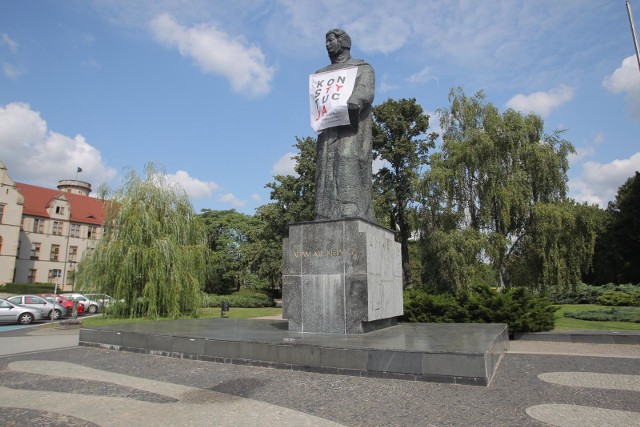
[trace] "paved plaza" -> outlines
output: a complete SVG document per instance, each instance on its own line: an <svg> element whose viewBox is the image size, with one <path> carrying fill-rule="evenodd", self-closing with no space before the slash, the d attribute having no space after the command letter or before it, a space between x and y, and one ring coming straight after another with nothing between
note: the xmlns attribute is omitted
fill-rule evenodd
<svg viewBox="0 0 640 427"><path fill-rule="evenodd" d="M569 343L541 341L512 341L510 351L503 357L496 375L488 387L457 385L325 374L188 360L76 346L78 329L62 330L48 325L0 333L0 418L4 426L30 425L63 426L261 426L265 425L428 426L640 426L640 345ZM7 343L17 347L19 354L7 354ZM41 344L30 351L30 342L35 345L44 341L49 343L48 347ZM57 345L52 337L60 337Z"/></svg>

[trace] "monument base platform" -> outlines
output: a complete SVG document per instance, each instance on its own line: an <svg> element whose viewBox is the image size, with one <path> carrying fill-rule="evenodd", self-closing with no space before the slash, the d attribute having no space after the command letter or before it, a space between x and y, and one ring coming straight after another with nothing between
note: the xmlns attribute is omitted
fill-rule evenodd
<svg viewBox="0 0 640 427"><path fill-rule="evenodd" d="M447 324L401 323L391 327L367 333L354 335L303 333L287 331L287 321L279 320L233 319L192 319L173 321L149 322L99 327L81 327L78 345L198 360L325 373L487 386L491 380L503 354L508 348L508 333L506 324Z"/></svg>

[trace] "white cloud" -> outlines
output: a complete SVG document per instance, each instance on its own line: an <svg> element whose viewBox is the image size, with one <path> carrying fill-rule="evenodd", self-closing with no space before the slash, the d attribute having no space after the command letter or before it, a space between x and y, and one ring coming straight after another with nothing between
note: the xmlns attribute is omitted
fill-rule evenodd
<svg viewBox="0 0 640 427"><path fill-rule="evenodd" d="M293 157L297 154L290 152L288 152L275 162L272 168L273 175L287 175L298 176L297 172L295 171L296 161Z"/></svg>
<svg viewBox="0 0 640 427"><path fill-rule="evenodd" d="M636 57L635 55L624 59L621 66L603 80L603 86L609 91L613 93L625 93L625 100L632 118L636 120L640 120L640 74Z"/></svg>
<svg viewBox="0 0 640 427"><path fill-rule="evenodd" d="M210 181L202 181L192 177L187 172L179 170L174 174L167 174L166 177L169 182L179 184L191 198L199 198L210 197L213 193L219 189L219 185L217 183Z"/></svg>
<svg viewBox="0 0 640 427"><path fill-rule="evenodd" d="M262 201L262 197L258 194L255 193L251 195L252 202L253 201L257 203L260 203Z"/></svg>
<svg viewBox="0 0 640 427"><path fill-rule="evenodd" d="M116 177L116 171L105 164L99 150L87 143L82 135L70 137L48 130L46 121L41 118L39 113L32 110L28 104L20 103L12 103L0 107L0 149L2 160L9 171L10 176L17 181L51 188L55 188L59 180L74 178L78 166L84 170L78 178L92 183L94 189Z"/></svg>
<svg viewBox="0 0 640 427"><path fill-rule="evenodd" d="M385 93L399 88L400 86L399 85L390 83L383 77L383 79L376 89L378 91L381 93Z"/></svg>
<svg viewBox="0 0 640 427"><path fill-rule="evenodd" d="M601 163L590 161L586 162L583 166L582 175L575 179L569 180L570 195L579 202L583 202L596 203L602 207L606 207L608 202L614 200L619 187L630 177L637 171L640 171L640 151L625 159L617 159L607 163Z"/></svg>
<svg viewBox="0 0 640 427"><path fill-rule="evenodd" d="M566 85L562 85L547 92L536 92L529 95L519 94L511 98L507 103L507 107L526 113L532 112L540 115L544 117L548 116L552 110L564 104L572 99L574 94L574 89Z"/></svg>
<svg viewBox="0 0 640 427"><path fill-rule="evenodd" d="M393 52L401 48L412 35L412 28L409 21L410 15L403 16L400 6L394 2L389 4L381 3L377 3L375 8L369 6L365 4L360 4L360 12L355 15L351 21L344 24L344 28L351 36L357 38L359 48L363 51L372 53L377 52L385 54ZM377 30L371 31L372 27Z"/></svg>
<svg viewBox="0 0 640 427"><path fill-rule="evenodd" d="M438 80L438 78L432 74L430 67L427 67L407 78L408 82L413 84L424 83L428 82L430 80Z"/></svg>
<svg viewBox="0 0 640 427"><path fill-rule="evenodd" d="M9 37L7 33L2 33L0 36L0 46L7 46L10 51L15 53L17 50L18 44Z"/></svg>
<svg viewBox="0 0 640 427"><path fill-rule="evenodd" d="M231 193L227 193L222 195L218 198L219 201L230 204L233 208L241 208L245 206L246 205L246 201L241 200Z"/></svg>
<svg viewBox="0 0 640 427"><path fill-rule="evenodd" d="M231 38L228 34L210 25L199 25L188 28L180 25L169 14L162 14L153 19L150 24L152 32L157 41L170 48L177 48L181 55L193 59L204 72L221 75L228 79L234 91L251 95L266 95L270 90L270 85L275 69L266 65L265 57L260 48L240 40Z"/></svg>
<svg viewBox="0 0 640 427"><path fill-rule="evenodd" d="M600 145L605 141L605 137L602 132L598 132L593 138L593 141L586 146L576 147L576 153L571 153L567 156L571 164L575 163L583 160L592 156L595 155L596 147Z"/></svg>
<svg viewBox="0 0 640 427"><path fill-rule="evenodd" d="M23 68L15 66L11 64L7 63L3 64L3 73L6 77L10 79L15 80L25 73L26 72Z"/></svg>

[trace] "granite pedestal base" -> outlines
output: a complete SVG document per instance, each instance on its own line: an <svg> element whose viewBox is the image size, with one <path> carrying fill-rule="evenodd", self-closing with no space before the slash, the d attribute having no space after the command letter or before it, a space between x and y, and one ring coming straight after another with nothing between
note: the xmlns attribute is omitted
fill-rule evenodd
<svg viewBox="0 0 640 427"><path fill-rule="evenodd" d="M290 332L286 320L215 319L194 319L80 328L79 345L207 361L369 377L382 377L473 385L488 385L497 369L501 357L508 348L507 326L503 324L433 324L405 323L368 333L347 335Z"/></svg>
<svg viewBox="0 0 640 427"><path fill-rule="evenodd" d="M394 325L397 317L403 315L402 272L400 246L394 239L394 232L361 219L344 219L298 223L289 225L289 237L283 240L283 317L289 321L289 330L299 332L349 334L359 334Z"/></svg>

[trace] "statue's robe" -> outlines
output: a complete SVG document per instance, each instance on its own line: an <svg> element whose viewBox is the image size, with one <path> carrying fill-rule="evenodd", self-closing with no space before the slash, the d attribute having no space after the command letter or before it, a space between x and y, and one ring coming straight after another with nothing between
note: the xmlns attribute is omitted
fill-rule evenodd
<svg viewBox="0 0 640 427"><path fill-rule="evenodd" d="M373 68L362 60L350 59L344 62L332 64L317 71L319 73L345 68L357 67L357 75L352 95L349 99L349 103L356 103L362 106L359 111L350 109L351 124L322 130L317 139L317 160L315 198L315 216L317 220L348 218L358 217L375 223L375 216L372 201L372 103L374 98L375 80Z"/></svg>

